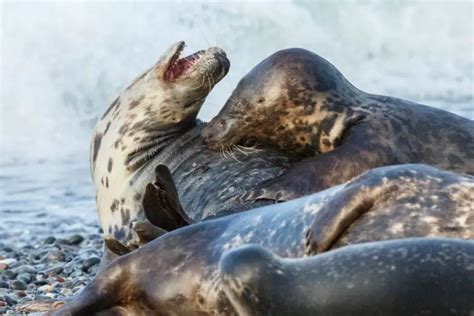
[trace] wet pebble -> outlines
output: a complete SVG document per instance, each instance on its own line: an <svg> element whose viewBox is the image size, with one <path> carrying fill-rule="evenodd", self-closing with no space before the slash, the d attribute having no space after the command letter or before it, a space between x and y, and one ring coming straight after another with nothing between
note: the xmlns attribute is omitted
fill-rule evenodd
<svg viewBox="0 0 474 316"><path fill-rule="evenodd" d="M68 239L69 244L72 245L77 245L81 243L84 239L84 237L80 235L77 234L72 236Z"/></svg>
<svg viewBox="0 0 474 316"><path fill-rule="evenodd" d="M9 288L9 284L8 283L4 281L0 281L0 288L4 288L8 289Z"/></svg>
<svg viewBox="0 0 474 316"><path fill-rule="evenodd" d="M36 286L40 286L48 284L49 283L45 280L37 280L33 282Z"/></svg>
<svg viewBox="0 0 474 316"><path fill-rule="evenodd" d="M15 280L10 283L10 288L14 290L26 290L27 286L27 285L24 281L20 280Z"/></svg>
<svg viewBox="0 0 474 316"><path fill-rule="evenodd" d="M49 262L55 262L59 261L63 262L66 260L66 256L64 252L60 250L50 250L46 256L45 255L44 261Z"/></svg>
<svg viewBox="0 0 474 316"><path fill-rule="evenodd" d="M7 279L12 280L16 278L17 277L17 273L13 272L15 271L9 270L7 270L3 272L3 276Z"/></svg>
<svg viewBox="0 0 474 316"><path fill-rule="evenodd" d="M11 295L5 295L4 298L5 298L5 302L9 305L15 305L17 304L17 300Z"/></svg>
<svg viewBox="0 0 474 316"><path fill-rule="evenodd" d="M0 270L6 270L6 269L15 267L18 263L18 261L16 259L12 258L8 258L6 259L0 260Z"/></svg>
<svg viewBox="0 0 474 316"><path fill-rule="evenodd" d="M22 265L14 269L14 272L18 274L27 273L32 274L36 274L37 272L37 270L30 265Z"/></svg>
<svg viewBox="0 0 474 316"><path fill-rule="evenodd" d="M18 280L20 280L26 283L27 284L31 282L32 280L32 275L28 273L20 273L22 274L18 274L17 279Z"/></svg>
<svg viewBox="0 0 474 316"><path fill-rule="evenodd" d="M58 275L63 272L64 268L60 266L56 266L54 267L49 269L45 271L45 274L50 275Z"/></svg>
<svg viewBox="0 0 474 316"><path fill-rule="evenodd" d="M96 265L100 262L100 258L96 257L91 257L83 261L83 266L84 270L87 270L92 267Z"/></svg>
<svg viewBox="0 0 474 316"><path fill-rule="evenodd" d="M53 244L56 240L56 238L52 236L48 237L43 241L43 243L48 245L49 244Z"/></svg>

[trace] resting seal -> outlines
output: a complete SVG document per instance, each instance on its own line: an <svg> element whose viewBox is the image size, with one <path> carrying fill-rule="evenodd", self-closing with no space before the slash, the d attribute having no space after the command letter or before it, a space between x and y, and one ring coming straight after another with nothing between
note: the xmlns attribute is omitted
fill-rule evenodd
<svg viewBox="0 0 474 316"><path fill-rule="evenodd" d="M168 49L154 66L136 79L112 104L98 123L93 136L91 147L91 170L96 193L96 201L101 226L105 232L124 243L130 242L134 243L137 238L131 227L133 222L144 218L142 204L145 199L151 208L157 195L155 169L158 164L165 164L170 168L183 205L190 220L197 221L262 205L261 203L241 203L235 199L257 184L281 174L290 164L290 155L271 150L253 151L243 148L244 153L234 153L232 159L209 149L203 145L200 136L204 124L195 119L211 88L228 72L229 62L223 50L214 47L179 60L185 42L178 42Z"/></svg>
<svg viewBox="0 0 474 316"><path fill-rule="evenodd" d="M239 315L391 315L471 315L474 311L474 242L451 239L420 238L368 243L344 247L321 255L298 259L284 259L259 246L244 246L231 251L224 255L220 262L219 269L224 291Z"/></svg>
<svg viewBox="0 0 474 316"><path fill-rule="evenodd" d="M474 122L466 118L435 108L391 97L370 94L357 89L330 63L312 52L302 49L286 49L273 54L253 68L238 84L222 110L203 131L203 137L208 145L216 150L237 144L251 144L255 142L273 145L280 149L314 157L302 160L281 176L260 186L249 198L281 200L287 200L324 189L347 181L366 170L381 166L408 163L422 163L461 173L474 174Z"/></svg>
<svg viewBox="0 0 474 316"><path fill-rule="evenodd" d="M330 244L330 250L353 243L387 239L427 236L437 236L468 239L474 237L472 210L474 202L474 179L422 165L403 165L374 169L348 183L315 194L291 201L267 206L183 227L165 234L140 248L113 261L75 298L58 311L57 315L78 315L97 312L120 313L130 315L204 315L221 314L232 315L236 313L220 282L218 266L220 258L225 251L247 244L257 244L284 258L297 258L316 252L311 246L315 243L307 241L307 231L314 228L313 221L326 204L346 196L346 190L354 190L357 186L362 193L369 184L372 191L381 192L387 182L391 193L384 199L369 200L373 208L365 213L347 229L338 235L338 241ZM438 202L441 208L433 207L431 200L424 197L430 197ZM172 192L160 201L169 201L175 198ZM407 207L408 212L398 212L408 201L412 204ZM169 211L168 205L178 205L179 201L160 205ZM335 213L344 210L345 203L341 203ZM312 239L316 236L308 234Z"/></svg>

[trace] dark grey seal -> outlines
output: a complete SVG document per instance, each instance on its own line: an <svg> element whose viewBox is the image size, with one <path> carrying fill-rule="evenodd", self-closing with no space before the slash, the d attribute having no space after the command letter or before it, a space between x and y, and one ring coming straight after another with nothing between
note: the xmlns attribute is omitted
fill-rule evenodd
<svg viewBox="0 0 474 316"><path fill-rule="evenodd" d="M474 180L470 177L465 177L422 165L403 165L375 169L348 183L306 197L283 203L271 205L179 228L165 234L142 247L112 261L80 294L58 311L56 315L89 315L93 313L135 315L213 315L218 314L235 315L238 311L223 289L218 268L219 261L226 251L248 244L257 244L284 258L298 258L316 252L313 248L315 235L308 234L309 229L316 229L313 222L327 204L337 200L346 201L347 190L352 192L357 187L363 194L367 189L382 193L387 182L391 192L385 198L373 199L369 197L370 210L360 215L360 219L353 222L349 229L338 230L337 240L330 243L329 250L350 244L378 240L430 236L454 238L473 238L472 219L474 200ZM179 203L171 187L159 180L159 213L182 213L181 209L173 210ZM163 216L154 217L145 206L149 220L157 225L163 225ZM426 196L432 197L442 206L442 210L433 206ZM156 169L160 179L167 178L162 167ZM334 209L335 215L344 211L344 202ZM398 212L409 202L413 204L407 208L410 213ZM396 295L397 288L387 287L388 294ZM301 278L305 275L312 277L315 272L303 270ZM327 285L337 289L337 279ZM359 257L360 261L355 261L353 265L362 265L363 258ZM171 217L183 220L182 215ZM374 274L373 282L377 281L378 275ZM343 266L337 268L343 273ZM344 304L343 296L340 303Z"/></svg>
<svg viewBox="0 0 474 316"><path fill-rule="evenodd" d="M379 315L388 316L411 315L472 315L474 311L474 242L452 239L417 238L367 243L344 247L321 255L296 259L285 259L259 246L250 245L232 250L223 256L219 265L222 287L240 316L249 315L319 315L323 316L344 315Z"/></svg>
<svg viewBox="0 0 474 316"><path fill-rule="evenodd" d="M302 49L286 49L269 56L250 71L239 83L222 110L203 131L203 137L208 145L217 151L238 144L254 145L254 143L272 145L284 151L297 153L308 158L299 162L279 177L262 184L247 199L262 199L287 200L315 192L345 182L367 170L382 166L409 163L423 163L459 173L474 174L474 121L436 108L392 97L370 94L356 88L328 61L309 51Z"/></svg>

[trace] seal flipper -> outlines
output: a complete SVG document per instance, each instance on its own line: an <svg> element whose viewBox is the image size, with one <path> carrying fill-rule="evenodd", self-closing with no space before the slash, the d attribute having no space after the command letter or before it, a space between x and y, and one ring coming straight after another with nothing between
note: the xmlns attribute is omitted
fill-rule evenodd
<svg viewBox="0 0 474 316"><path fill-rule="evenodd" d="M273 200L278 202L290 200L321 191L336 185L346 182L368 170L382 166L400 164L405 162L396 159L392 148L395 144L384 142L374 131L383 130L383 125L371 124L357 121L355 125L351 126L347 132L343 135L341 145L333 150L298 162L279 177L263 183L243 198L245 201L266 200Z"/></svg>
<svg viewBox="0 0 474 316"><path fill-rule="evenodd" d="M139 238L139 242L140 244L144 244L153 240L167 233L167 231L161 228L154 225L148 221L142 221L140 222L133 222L132 227L132 228L137 234Z"/></svg>
<svg viewBox="0 0 474 316"><path fill-rule="evenodd" d="M358 217L367 212L372 208L375 202L380 202L389 198L396 191L400 188L397 180L413 177L412 169L418 167L415 165L411 165L401 170L396 168L386 168L370 170L348 183L345 187L330 198L316 214L310 227L306 234L306 252L309 254L315 254L329 250L343 232L356 221ZM431 170L425 170L426 173Z"/></svg>
<svg viewBox="0 0 474 316"><path fill-rule="evenodd" d="M188 225L192 223L191 219L184 212L179 200L178 194L169 169L163 165L158 165L155 170L156 176L156 183L149 183L146 187L144 196L142 202L143 208L147 218L152 224L165 230L170 231Z"/></svg>
<svg viewBox="0 0 474 316"><path fill-rule="evenodd" d="M107 248L113 253L119 256L121 256L131 252L131 249L124 245L111 235L108 235L104 237L104 242Z"/></svg>

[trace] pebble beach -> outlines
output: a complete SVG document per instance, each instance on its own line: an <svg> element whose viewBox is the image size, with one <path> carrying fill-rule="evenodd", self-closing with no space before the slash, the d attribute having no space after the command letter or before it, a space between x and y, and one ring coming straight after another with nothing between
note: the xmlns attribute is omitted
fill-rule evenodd
<svg viewBox="0 0 474 316"><path fill-rule="evenodd" d="M15 162L0 165L0 315L20 315L29 313L32 307L31 302L35 301L34 311L38 312L51 306L52 302L63 300L78 293L96 274L102 253L102 237L95 210L93 191L90 181L87 161L75 163L73 159L62 159L54 161ZM44 170L40 178L33 170Z"/></svg>

